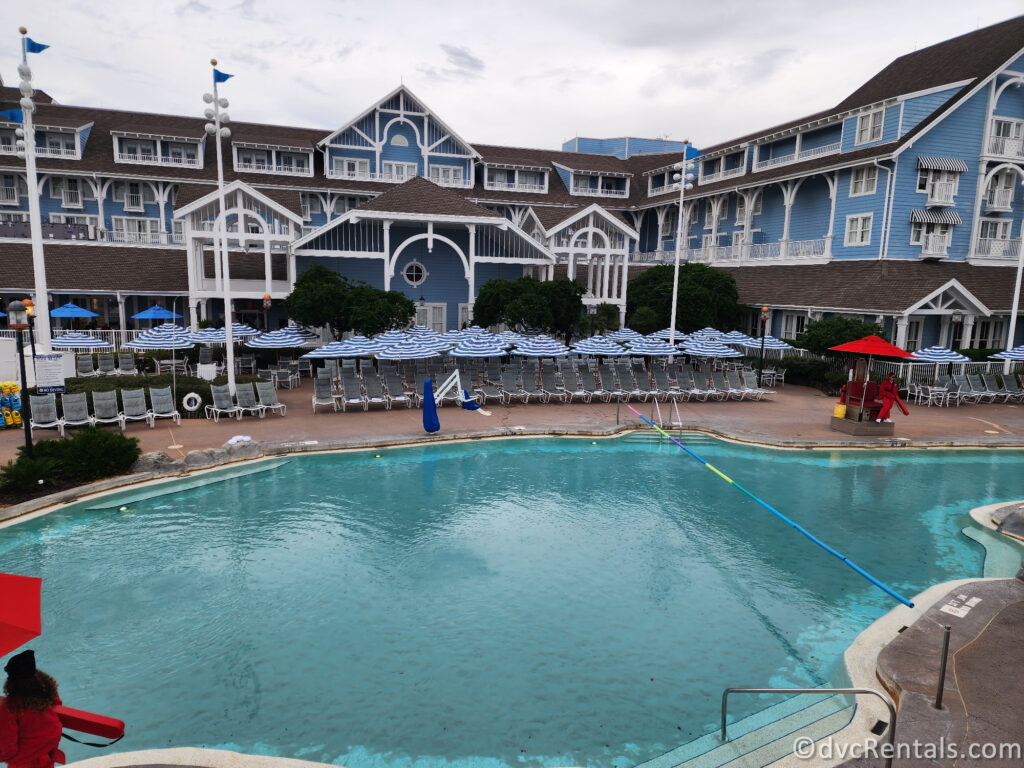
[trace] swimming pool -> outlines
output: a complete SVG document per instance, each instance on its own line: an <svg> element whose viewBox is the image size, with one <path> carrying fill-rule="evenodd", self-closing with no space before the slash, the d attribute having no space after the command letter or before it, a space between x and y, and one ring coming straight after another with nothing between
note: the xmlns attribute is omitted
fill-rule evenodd
<svg viewBox="0 0 1024 768"><path fill-rule="evenodd" d="M732 685L814 685L841 678L841 654L857 633L896 603L666 442L622 438L609 440L512 440L443 444L384 451L298 457L119 494L0 529L0 564L7 571L43 576L44 635L33 643L41 667L57 676L65 704L123 717L130 731L116 750L205 745L370 768L531 765L626 766L671 748L715 727L722 688ZM774 451L692 436L686 441L720 468L908 597L936 582L981 574L983 549L959 533L972 506L1023 496L1024 451ZM735 715L763 707L765 702L736 700ZM76 747L71 759L96 755Z"/></svg>

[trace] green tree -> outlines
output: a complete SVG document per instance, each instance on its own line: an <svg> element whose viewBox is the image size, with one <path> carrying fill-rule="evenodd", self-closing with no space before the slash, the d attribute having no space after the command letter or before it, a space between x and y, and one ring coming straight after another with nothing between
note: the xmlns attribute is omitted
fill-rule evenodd
<svg viewBox="0 0 1024 768"><path fill-rule="evenodd" d="M371 336L395 328L407 327L415 315L415 303L399 291L385 291L366 285L359 285L349 290L346 306L347 327L367 336Z"/></svg>
<svg viewBox="0 0 1024 768"><path fill-rule="evenodd" d="M333 332L337 334L349 328L347 313L348 296L351 289L348 280L337 273L321 265L315 265L298 275L293 290L285 299L285 307L289 317L300 325L315 327L331 326Z"/></svg>
<svg viewBox="0 0 1024 768"><path fill-rule="evenodd" d="M570 336L582 311L582 296L585 290L581 285L570 280L539 281L531 277L523 277L514 281L502 280L491 280L481 286L476 299L473 312L474 321L483 326L505 324L511 327L525 327Z"/></svg>
<svg viewBox="0 0 1024 768"><path fill-rule="evenodd" d="M735 328L743 317L744 309L739 303L738 290L733 277L729 273L700 264L685 264L680 267L679 274L676 326L681 331L690 332L710 325L723 330ZM668 326L671 309L673 266L662 265L646 270L628 284L627 315L629 326L640 332L642 326L656 330Z"/></svg>
<svg viewBox="0 0 1024 768"><path fill-rule="evenodd" d="M546 305L546 309L549 314L548 324L540 326L552 333L560 333L565 339L566 344L571 342L572 333L583 310L582 296L585 292L585 288L575 281L564 278L540 283L540 294Z"/></svg>
<svg viewBox="0 0 1024 768"><path fill-rule="evenodd" d="M481 286L473 306L473 318L475 323L485 327L506 323L507 309L514 297L512 281L496 279L488 281Z"/></svg>
<svg viewBox="0 0 1024 768"><path fill-rule="evenodd" d="M834 316L824 319L810 322L806 325L804 330L793 343L797 346L816 353L825 353L832 347L870 335L881 335L883 331L878 325L838 316Z"/></svg>

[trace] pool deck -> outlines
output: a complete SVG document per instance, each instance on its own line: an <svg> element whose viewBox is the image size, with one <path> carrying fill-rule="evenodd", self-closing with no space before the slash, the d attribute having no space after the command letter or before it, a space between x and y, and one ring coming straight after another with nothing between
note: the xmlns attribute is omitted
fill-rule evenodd
<svg viewBox="0 0 1024 768"><path fill-rule="evenodd" d="M1020 742L1024 708L1024 677L1020 671L1024 650L1024 582L1020 578L968 580L936 586L919 596L919 609L897 608L867 629L847 653L847 663L856 685L885 686L898 702L896 744L975 744ZM472 439L518 435L610 436L626 429L650 428L626 406L613 403L488 406L490 417L448 406L438 411L443 430L434 437L423 433L420 410L310 412L311 387L307 381L302 388L278 392L289 408L287 418L269 415L265 419L223 420L218 424L202 419L185 419L179 428L163 420L152 430L140 424L129 425L128 434L139 438L143 452L161 451L182 460L188 451L218 448L235 435L246 435L263 444L266 453L343 448L370 448L441 439ZM786 384L770 402L693 402L680 404L677 424L670 404L661 404L666 429L696 429L729 439L772 446L798 448L986 447L1024 448L1024 407L1002 403L951 408L911 407L910 417L896 416L894 438L857 437L832 431L829 426L834 399L808 388ZM102 756L82 763L97 768L150 765L241 766L248 768L300 766L297 761L187 748ZM943 710L932 709L943 623L953 626ZM894 759L894 766L1005 766L1022 764L1021 759L961 760ZM793 755L779 764L789 766L883 766L883 760L799 760ZM0 463L13 458L23 439L21 430L0 431ZM875 721L871 706L859 707L861 744L866 720ZM973 598L979 598L962 617L942 610L945 605L961 608ZM848 729L830 738L852 744L858 737ZM650 403L633 406L651 419ZM56 433L36 432L39 439Z"/></svg>

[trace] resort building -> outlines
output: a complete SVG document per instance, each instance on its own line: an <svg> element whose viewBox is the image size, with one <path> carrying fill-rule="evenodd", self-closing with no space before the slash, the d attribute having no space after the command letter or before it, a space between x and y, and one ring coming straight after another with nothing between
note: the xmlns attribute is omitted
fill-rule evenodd
<svg viewBox="0 0 1024 768"><path fill-rule="evenodd" d="M470 321L477 289L490 278L569 276L586 286L585 305L613 304L624 322L629 278L651 265L680 259L727 270L735 276L743 304L772 308L771 331L784 338L796 337L808 320L839 314L880 322L899 346L1004 347L1024 217L1024 16L902 56L830 109L699 149L693 186L681 199L674 167L683 157L683 143L639 138L573 139L558 151L469 143L407 87L399 87L334 131L232 122L223 146L230 291L239 320L275 327L285 319L281 304L300 272L317 263L376 287L401 291L417 302L417 321L444 331ZM214 224L219 212L215 140L205 135L203 119L59 105L37 92L36 133L39 185L30 191L15 145L15 124L0 122L0 295L5 303L34 289L28 233L28 194L38 194L43 215L47 279L53 302L86 302L114 328L129 328L131 315L158 299L194 321L223 315L222 267L214 249ZM2 87L0 110L17 107L18 89Z"/></svg>

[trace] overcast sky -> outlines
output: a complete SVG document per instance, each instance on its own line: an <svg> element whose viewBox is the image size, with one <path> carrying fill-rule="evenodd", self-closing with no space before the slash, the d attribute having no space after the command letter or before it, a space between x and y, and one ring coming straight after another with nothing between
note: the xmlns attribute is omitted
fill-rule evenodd
<svg viewBox="0 0 1024 768"><path fill-rule="evenodd" d="M1011 17L1024 11L1020 0L857 0L847 3L812 0L676 0L516 0L500 3L487 0L239 0L51 0L8 5L7 25L0 43L0 73L7 85L17 85L15 69L21 53L17 25L26 25L32 38L53 48L31 57L36 85L63 103L140 111L202 115L201 93L210 88L209 59L216 56L222 70L237 75L223 87L235 120L335 129L403 82L465 139L471 142L554 148L573 136L663 136L708 145L832 106L897 56Z"/></svg>

